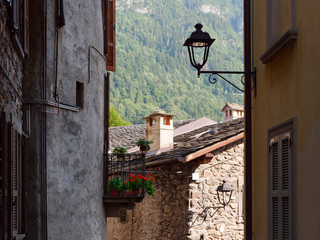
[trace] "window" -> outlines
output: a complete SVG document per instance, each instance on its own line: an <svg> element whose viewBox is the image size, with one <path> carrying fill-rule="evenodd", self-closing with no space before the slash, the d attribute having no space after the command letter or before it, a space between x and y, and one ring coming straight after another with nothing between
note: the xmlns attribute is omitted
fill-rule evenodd
<svg viewBox="0 0 320 240"><path fill-rule="evenodd" d="M225 113L226 117L228 117L228 109Z"/></svg>
<svg viewBox="0 0 320 240"><path fill-rule="evenodd" d="M16 45L23 56L28 56L29 54L29 5L28 0L8 0L7 2L10 7L11 32L12 31L13 33L13 37L15 41Z"/></svg>
<svg viewBox="0 0 320 240"><path fill-rule="evenodd" d="M232 110L229 110L229 116L232 116Z"/></svg>
<svg viewBox="0 0 320 240"><path fill-rule="evenodd" d="M104 12L105 17L103 18L105 19L104 24L104 34L105 42L104 40L105 45L104 50L105 48L106 61L107 59L106 67L107 71L115 71L116 69L116 47L115 22L115 14L116 4L115 0L103 0L105 1Z"/></svg>
<svg viewBox="0 0 320 240"><path fill-rule="evenodd" d="M26 141L24 137L22 137L12 125L6 122L5 114L1 114L0 127L0 163L1 169L0 173L1 187L0 196L1 194L1 206L0 210L1 214L0 225L0 229L1 239L21 239L26 231L25 196L25 171Z"/></svg>
<svg viewBox="0 0 320 240"><path fill-rule="evenodd" d="M81 82L76 81L76 106L80 107L82 110L84 106L84 84Z"/></svg>
<svg viewBox="0 0 320 240"><path fill-rule="evenodd" d="M165 120L166 118L166 123L165 124L169 126L170 126L170 117L166 117Z"/></svg>
<svg viewBox="0 0 320 240"><path fill-rule="evenodd" d="M239 223L243 223L244 221L244 205L243 207L244 199L244 177L242 176L238 178L237 185L238 198L237 201L237 222Z"/></svg>
<svg viewBox="0 0 320 240"><path fill-rule="evenodd" d="M269 159L268 198L268 206L269 236L269 240L280 239L285 239L289 240L293 239L293 168L292 170L293 162L293 122L289 122L284 125L270 131L269 132L269 145L270 143Z"/></svg>
<svg viewBox="0 0 320 240"><path fill-rule="evenodd" d="M268 63L272 61L284 48L288 46L292 43L297 39L297 32L295 29L295 19L294 0L266 0L267 17L266 22L267 40L267 51L260 57L263 63Z"/></svg>

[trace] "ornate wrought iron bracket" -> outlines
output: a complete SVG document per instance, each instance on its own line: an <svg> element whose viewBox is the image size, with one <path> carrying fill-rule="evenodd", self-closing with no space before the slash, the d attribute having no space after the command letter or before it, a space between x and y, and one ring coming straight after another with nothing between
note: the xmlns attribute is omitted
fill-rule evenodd
<svg viewBox="0 0 320 240"><path fill-rule="evenodd" d="M253 72L235 71L198 71L198 75L199 77L201 73L206 74L210 74L208 80L211 84L215 84L217 81L216 75L217 76L221 78L230 84L238 90L242 92L244 92L245 91L234 84L222 75L229 74L235 74L242 75L241 78L241 82L244 86L245 84L244 79L247 74L251 76L250 77L253 82L253 86L251 90L254 90L254 95L256 98L256 69L255 67Z"/></svg>

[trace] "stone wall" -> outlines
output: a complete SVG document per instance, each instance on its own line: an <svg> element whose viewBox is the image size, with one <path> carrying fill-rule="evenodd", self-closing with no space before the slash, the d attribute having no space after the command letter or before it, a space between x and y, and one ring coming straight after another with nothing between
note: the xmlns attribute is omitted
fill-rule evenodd
<svg viewBox="0 0 320 240"><path fill-rule="evenodd" d="M155 197L146 196L142 203L137 203L136 208L132 211L127 211L127 221L121 222L119 218L108 218L107 222L108 228L108 240L179 240L183 239L198 240L202 234L205 240L221 239L222 240L239 240L243 239L243 227L242 194L241 189L243 181L243 155L244 157L242 140L230 146L221 149L214 152L215 155L209 163L201 163L198 159L187 164L176 164L168 166L155 168L148 168L147 171L156 177ZM217 212L213 215L217 208L208 209L208 211L204 211L207 207L220 206L217 199L216 190L217 186L221 184L223 179L226 179L228 184L234 188L233 196L230 204L224 208L218 208ZM199 173L200 179L196 181L192 181L191 176L194 171Z"/></svg>
<svg viewBox="0 0 320 240"><path fill-rule="evenodd" d="M65 24L57 32L56 21L56 0L30 0L30 55L25 64L25 76L23 84L23 93L26 102L49 102L49 105L31 104L31 125L27 161L28 180L27 184L28 196L27 203L28 239L47 239L42 235L47 235L49 240L69 239L86 240L106 240L106 227L102 196L103 196L104 110L104 84L106 68L106 62L97 51L91 48L89 56L90 45L103 54L103 30L102 1L72 0L64 1L64 10ZM57 91L60 102L60 110L52 105L57 104L54 95L56 74L57 76ZM77 96L83 99L83 106L77 112L76 103ZM82 91L77 90L77 84L82 84ZM66 110L66 104L74 106ZM91 65L88 70L89 60Z"/></svg>
<svg viewBox="0 0 320 240"><path fill-rule="evenodd" d="M226 240L239 240L244 238L243 227L243 204L243 191L242 191L244 171L244 160L243 143L239 144L236 144L226 149L222 149L215 153L214 157L210 163L199 165L196 169L200 176L200 180L190 183L190 194L189 209L192 216L189 226L190 235L188 239L193 240L198 240L200 235L204 233L204 239L209 240L217 239ZM222 182L224 180L226 180L228 185L234 189L231 201L225 208L212 208L207 211L202 211L207 207L216 207L220 206L217 196L216 189ZM205 216L206 215L208 217L201 217L201 214Z"/></svg>
<svg viewBox="0 0 320 240"><path fill-rule="evenodd" d="M22 71L23 69L22 58L19 54L13 43L13 38L11 37L8 12L6 1L0 0L0 109L6 112L8 117L11 115L12 120L13 124L17 126L19 132L21 132L22 124L22 79L23 75Z"/></svg>

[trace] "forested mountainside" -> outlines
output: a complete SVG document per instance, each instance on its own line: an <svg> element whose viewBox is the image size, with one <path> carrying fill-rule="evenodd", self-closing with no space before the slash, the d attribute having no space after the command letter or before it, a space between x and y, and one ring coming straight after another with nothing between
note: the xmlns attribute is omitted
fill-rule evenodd
<svg viewBox="0 0 320 240"><path fill-rule="evenodd" d="M226 102L243 104L243 94L218 78L218 82L214 86L208 82L208 75L201 75L199 79L189 61L187 48L182 46L185 41L195 29L194 24L203 23L203 30L209 33L211 37L216 39L210 50L208 64L204 67L208 70L243 70L243 11L242 0L116 0L116 61L117 67L116 72L111 74L110 83L110 105L115 106L121 117L135 124L144 122L140 119L157 109L161 109L168 113L177 115L174 119L191 119L205 116L217 121L223 120L221 110ZM240 81L241 77L228 76L233 82L242 87Z"/></svg>

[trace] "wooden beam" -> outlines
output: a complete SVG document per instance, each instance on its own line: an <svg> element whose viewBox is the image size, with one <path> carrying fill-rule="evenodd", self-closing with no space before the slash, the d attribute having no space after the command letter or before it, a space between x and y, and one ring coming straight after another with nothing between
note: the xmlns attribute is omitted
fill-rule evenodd
<svg viewBox="0 0 320 240"><path fill-rule="evenodd" d="M237 135L228 139L213 145L209 147L207 147L198 151L185 156L181 161L182 163L186 163L188 162L204 155L218 149L243 138L244 137L244 133L241 133Z"/></svg>

